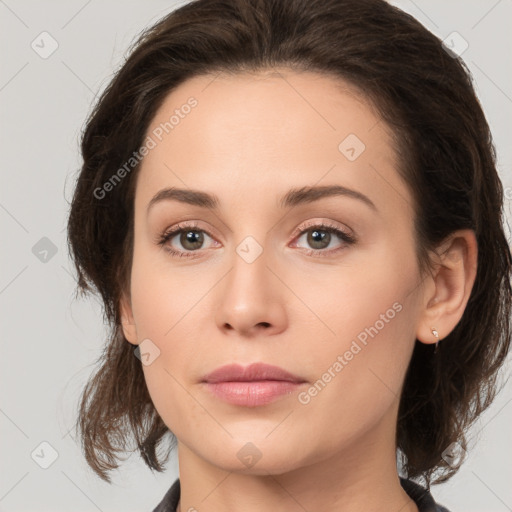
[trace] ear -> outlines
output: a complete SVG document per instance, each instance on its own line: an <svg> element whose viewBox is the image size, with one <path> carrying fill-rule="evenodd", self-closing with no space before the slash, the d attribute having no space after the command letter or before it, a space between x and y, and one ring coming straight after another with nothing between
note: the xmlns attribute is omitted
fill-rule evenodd
<svg viewBox="0 0 512 512"><path fill-rule="evenodd" d="M138 341L135 323L131 304L131 300L123 292L120 302L121 321L123 333L125 337L130 343L134 345L139 345Z"/></svg>
<svg viewBox="0 0 512 512"><path fill-rule="evenodd" d="M419 318L416 336L419 341L428 344L435 343L449 335L456 326L462 317L476 277L478 252L476 237L473 230L467 229L453 232L436 252L438 260L435 264L433 272L425 279L423 306L423 310ZM433 335L432 328L438 332L439 338Z"/></svg>

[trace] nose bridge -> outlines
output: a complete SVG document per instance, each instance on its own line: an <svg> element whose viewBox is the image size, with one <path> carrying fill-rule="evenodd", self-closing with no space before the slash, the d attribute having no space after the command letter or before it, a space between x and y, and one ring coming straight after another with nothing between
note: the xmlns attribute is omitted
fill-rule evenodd
<svg viewBox="0 0 512 512"><path fill-rule="evenodd" d="M269 270L267 266L269 258L268 248L264 241L260 242L252 235L246 235L234 248L231 260L232 269L228 278L228 293L242 300L246 297L251 297L256 300L258 296L271 293L271 284L268 278ZM260 234L259 238L261 241L262 237Z"/></svg>
<svg viewBox="0 0 512 512"><path fill-rule="evenodd" d="M264 242L259 242L254 235L246 235L234 248L229 264L231 268L221 289L217 311L217 323L220 328L228 326L237 331L246 333L262 325L269 327L273 330L282 328L285 317L279 285L279 280L275 278L272 271L267 267L272 259L269 248L264 247ZM256 236L263 238L265 233Z"/></svg>

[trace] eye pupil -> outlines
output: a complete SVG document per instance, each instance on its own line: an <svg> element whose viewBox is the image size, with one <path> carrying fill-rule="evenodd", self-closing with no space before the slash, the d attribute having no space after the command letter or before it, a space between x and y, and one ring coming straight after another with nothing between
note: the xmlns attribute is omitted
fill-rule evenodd
<svg viewBox="0 0 512 512"><path fill-rule="evenodd" d="M191 250L199 248L202 245L204 237L202 233L198 231L194 231L188 230L190 231L183 232L180 241L183 247ZM190 243L192 247L186 245Z"/></svg>
<svg viewBox="0 0 512 512"><path fill-rule="evenodd" d="M315 249L321 249L327 247L329 244L331 235L329 232L316 229L311 231L308 237L308 243L313 245ZM320 244L320 247L316 246L316 244Z"/></svg>

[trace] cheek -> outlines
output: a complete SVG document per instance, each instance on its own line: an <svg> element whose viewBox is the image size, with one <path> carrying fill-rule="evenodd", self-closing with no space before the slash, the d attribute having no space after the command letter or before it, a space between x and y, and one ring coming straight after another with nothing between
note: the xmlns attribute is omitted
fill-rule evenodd
<svg viewBox="0 0 512 512"><path fill-rule="evenodd" d="M180 271L173 272L164 252L155 247L139 247L134 252L131 280L132 305L139 341L145 338L158 339L164 341L171 336L174 329L179 325L180 321L201 297L202 281L198 279L190 279L190 274L186 280Z"/></svg>
<svg viewBox="0 0 512 512"><path fill-rule="evenodd" d="M327 410L340 421L370 422L383 413L398 399L404 376L414 347L417 292L417 272L413 255L409 259L406 254L390 256L391 252L380 254L376 251L362 264L336 272L337 278L325 279L320 276L315 282L322 286L311 289L297 281L297 288L306 302L319 316L315 321L322 334L314 345L305 337L303 341L308 344L305 351L309 374L314 376L314 384L303 396L303 403L308 407ZM319 416L315 413L312 417L318 419L317 428L330 423L325 415Z"/></svg>
<svg viewBox="0 0 512 512"><path fill-rule="evenodd" d="M149 339L158 349L158 354L150 364L142 366L148 391L156 410L172 431L179 435L188 428L204 428L204 413L190 393L189 386L198 374L198 364L204 365L204 356L198 359L197 344L201 336L205 338L205 333L196 328L195 319L199 316L212 315L207 300L201 300L213 286L211 279L199 279L191 272L172 272L161 255L157 257L149 251L144 252L134 254L131 282L132 302L133 312L139 341Z"/></svg>
<svg viewBox="0 0 512 512"><path fill-rule="evenodd" d="M359 289L357 294L351 295L350 300L341 299L340 304L324 317L332 333L315 345L314 358L311 363L316 373L330 371L343 376L352 383L361 381L378 383L380 376L383 386L387 386L396 391L400 387L401 375L405 372L413 346L414 336L414 305L404 292L399 290L376 293L370 302L364 290Z"/></svg>
<svg viewBox="0 0 512 512"><path fill-rule="evenodd" d="M311 432L317 432L317 439L323 439L322 445L315 448L324 453L338 449L350 440L372 430L375 426L385 422L391 427L395 420L392 411L398 406L401 388L413 347L414 333L409 317L412 307L407 298L399 305L395 299L399 294L387 293L367 304L359 310L357 300L352 301L352 307L358 311L350 313L350 322L344 320L348 317L340 314L335 325L338 336L330 341L320 341L316 346L314 352L310 351L310 364L311 385L300 394L294 415L295 419L303 418Z"/></svg>
<svg viewBox="0 0 512 512"><path fill-rule="evenodd" d="M411 318L412 306L409 302L415 297L414 290L416 284L415 269L412 263L407 269L407 261L399 262L396 256L392 259L387 255L376 251L372 254L364 254L365 258L358 256L357 264L321 268L308 272L306 279L302 273L291 272L285 275L284 279L299 299L294 302L295 306L290 311L290 326L301 325L311 333L316 330L318 338L326 342L327 346L335 346L337 350L342 350L356 338L363 347L372 340L378 341L379 346L391 349L403 338L403 329L410 331L413 325L406 325ZM307 335L302 340L308 342Z"/></svg>

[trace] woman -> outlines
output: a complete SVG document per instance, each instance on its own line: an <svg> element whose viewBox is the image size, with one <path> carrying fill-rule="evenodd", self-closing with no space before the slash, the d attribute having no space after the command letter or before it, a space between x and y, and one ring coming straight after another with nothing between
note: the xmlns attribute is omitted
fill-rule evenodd
<svg viewBox="0 0 512 512"><path fill-rule="evenodd" d="M96 289L102 297L112 332L98 369L84 391L77 425L87 463L105 480L132 439L148 467L162 472L165 458L157 449L166 436L177 449L180 475L154 511L229 510L444 511L429 494L430 483L448 480L459 469L465 449L465 432L496 395L496 377L510 347L511 257L502 225L502 193L490 131L462 61L412 17L381 0L196 0L177 9L143 34L127 60L103 94L88 121L82 140L83 167L78 177L68 224L69 242L82 291Z"/></svg>

